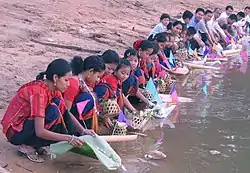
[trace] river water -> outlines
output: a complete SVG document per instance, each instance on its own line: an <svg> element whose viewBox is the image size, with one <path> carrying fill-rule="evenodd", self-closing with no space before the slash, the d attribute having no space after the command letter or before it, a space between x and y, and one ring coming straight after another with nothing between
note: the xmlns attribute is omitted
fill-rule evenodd
<svg viewBox="0 0 250 173"><path fill-rule="evenodd" d="M121 143L112 145L121 157L124 165L129 173L250 173L250 166L249 162L250 158L250 71L243 73L244 69L239 68L242 61L240 56L232 61L224 64L222 72L216 73L206 70L193 71L188 77L187 83L183 84L184 79L180 79L177 88L178 95L195 99L193 103L181 103L171 115L172 122L175 122L175 128L171 128L167 124L162 128L153 126L155 129L146 131L148 137L140 137L136 140L131 142ZM144 155L158 139L162 143L158 149L167 155L167 159L157 160L145 160ZM110 172L100 165L89 162L84 169L76 166L64 169L65 172ZM201 92L202 75L205 80L208 87L208 96ZM125 172L121 170L113 172Z"/></svg>

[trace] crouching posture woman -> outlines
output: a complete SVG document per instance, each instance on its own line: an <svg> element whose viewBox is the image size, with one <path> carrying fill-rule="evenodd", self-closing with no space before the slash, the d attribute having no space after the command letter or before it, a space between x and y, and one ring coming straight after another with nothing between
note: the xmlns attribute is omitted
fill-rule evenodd
<svg viewBox="0 0 250 173"><path fill-rule="evenodd" d="M63 94L67 109L70 110L70 114L75 116L76 118L82 126L88 129L92 129L98 132L98 114L96 106L95 96L92 91L96 83L99 82L100 78L103 74L105 69L105 65L101 57L95 56L89 56L83 60L82 57L76 56L71 61L72 72L74 76L70 80L70 85L67 89Z"/></svg>
<svg viewBox="0 0 250 173"><path fill-rule="evenodd" d="M44 156L49 156L49 153L46 147L53 143L60 141L67 141L75 147L83 146L83 141L74 136L76 129L79 134L94 134L93 130L85 130L81 125L77 124L79 122L73 118L75 117L69 115L66 109L61 93L66 90L69 84L69 80L72 75L70 66L66 60L62 59L56 59L48 65L47 70L39 74L36 81L33 81L23 85L12 99L2 120L3 132L6 136L9 142L14 145L19 145L18 151L32 161L40 163L44 161Z"/></svg>

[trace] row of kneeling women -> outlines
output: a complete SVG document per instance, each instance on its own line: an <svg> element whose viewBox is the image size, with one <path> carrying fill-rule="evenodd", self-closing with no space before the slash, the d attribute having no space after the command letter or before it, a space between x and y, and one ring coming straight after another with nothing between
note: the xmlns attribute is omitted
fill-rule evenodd
<svg viewBox="0 0 250 173"><path fill-rule="evenodd" d="M105 51L101 56L91 56L84 58L76 56L69 62L64 59L56 59L48 65L46 71L39 74L34 81L29 82L20 87L15 95L10 102L1 122L3 126L3 132L10 143L19 146L18 151L29 159L35 162L41 162L44 160L37 153L47 155L49 152L46 146L59 141L67 141L75 147L81 146L84 143L76 137L86 134L95 135L96 133L100 134L104 133L101 129L112 129L114 121L118 119L121 112L124 114L125 107L133 114L136 110L129 100L129 96L137 99L137 101L143 102L147 105L154 105L142 93L147 80L143 71L138 66L140 56L150 57L154 50L153 44L149 41L145 41L137 51L131 48L125 51L124 58L120 58L117 52L110 50ZM126 117L121 120L119 121L126 121Z"/></svg>

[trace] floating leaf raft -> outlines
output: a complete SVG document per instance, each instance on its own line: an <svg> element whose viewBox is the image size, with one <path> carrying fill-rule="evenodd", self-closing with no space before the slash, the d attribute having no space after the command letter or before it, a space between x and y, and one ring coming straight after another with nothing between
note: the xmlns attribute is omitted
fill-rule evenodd
<svg viewBox="0 0 250 173"><path fill-rule="evenodd" d="M91 147L86 144L87 145L83 145L82 147L77 148L73 148L69 151L71 152L82 155L95 159L99 160L98 159L96 155L95 154L95 153L91 148Z"/></svg>
<svg viewBox="0 0 250 173"><path fill-rule="evenodd" d="M79 148L73 148L73 146L67 142L60 142L53 144L50 145L50 149L51 153L58 155L65 153L69 151L82 155L97 159L110 170L115 170L123 167L121 163L121 159L119 156L103 138L97 135L95 136L86 135L79 137L79 138L87 144Z"/></svg>

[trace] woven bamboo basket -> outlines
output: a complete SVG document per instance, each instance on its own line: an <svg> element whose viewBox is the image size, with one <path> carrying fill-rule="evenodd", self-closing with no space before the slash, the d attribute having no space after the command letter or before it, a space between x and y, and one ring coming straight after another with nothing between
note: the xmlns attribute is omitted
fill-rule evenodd
<svg viewBox="0 0 250 173"><path fill-rule="evenodd" d="M158 86L157 86L159 94L160 93L165 93L167 89L167 85L165 81L166 80L160 79L158 81Z"/></svg>
<svg viewBox="0 0 250 173"><path fill-rule="evenodd" d="M118 122L118 120L115 125L113 130L112 135L118 135L123 136L127 134L127 124L122 122Z"/></svg>
<svg viewBox="0 0 250 173"><path fill-rule="evenodd" d="M177 81L173 79L170 78L172 77L168 77L164 79L159 79L158 82L158 92L164 94L168 93L171 89L173 86L173 84Z"/></svg>
<svg viewBox="0 0 250 173"><path fill-rule="evenodd" d="M143 96L149 100L150 102L152 99L152 94L145 89L139 88L139 89Z"/></svg>
<svg viewBox="0 0 250 173"><path fill-rule="evenodd" d="M118 104L116 99L111 99L103 101L102 101L100 105L102 108L102 116L107 117L107 116L109 117L113 117L118 115L120 111L120 108Z"/></svg>
<svg viewBox="0 0 250 173"><path fill-rule="evenodd" d="M140 111L140 113L134 114L132 115L131 126L133 129L141 130L149 120L151 118L149 117L144 115L146 115L145 112L141 111Z"/></svg>

